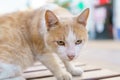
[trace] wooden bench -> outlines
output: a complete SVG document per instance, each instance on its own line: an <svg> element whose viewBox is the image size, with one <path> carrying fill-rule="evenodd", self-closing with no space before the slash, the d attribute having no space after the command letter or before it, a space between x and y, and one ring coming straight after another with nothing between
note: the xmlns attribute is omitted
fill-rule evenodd
<svg viewBox="0 0 120 80"><path fill-rule="evenodd" d="M101 67L97 67L90 65L77 63L76 64L75 63L76 67L80 67L85 70L84 71L84 72L82 76L80 77L73 77L73 80L120 80L120 73L114 72L110 70L99 68ZM26 70L23 75L27 80L56 80L56 79L48 69L40 63L36 63L34 66ZM64 69L64 68L62 65L63 69Z"/></svg>

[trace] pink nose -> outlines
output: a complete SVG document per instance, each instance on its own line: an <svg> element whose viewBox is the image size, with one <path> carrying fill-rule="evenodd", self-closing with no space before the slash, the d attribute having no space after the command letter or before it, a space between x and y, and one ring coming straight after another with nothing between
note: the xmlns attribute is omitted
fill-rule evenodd
<svg viewBox="0 0 120 80"><path fill-rule="evenodd" d="M70 60L74 60L72 59L76 56L74 55L67 55Z"/></svg>

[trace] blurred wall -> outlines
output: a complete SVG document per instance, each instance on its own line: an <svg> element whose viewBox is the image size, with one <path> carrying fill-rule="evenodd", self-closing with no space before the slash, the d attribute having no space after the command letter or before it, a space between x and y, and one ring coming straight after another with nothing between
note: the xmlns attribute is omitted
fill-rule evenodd
<svg viewBox="0 0 120 80"><path fill-rule="evenodd" d="M96 39L97 36L99 40L100 39L112 39L112 37L109 38L109 36L112 36L112 33L115 40L116 39L120 40L120 11L118 8L120 7L120 0L91 0L93 1L89 0L0 0L0 5L1 9L0 10L0 14L3 14L12 12L16 11L25 10L29 8L35 9L38 8L48 2L53 2L64 7L69 10L74 14L79 14L86 8L90 8L90 15L88 21L87 27L89 34L89 38L92 39ZM99 23L96 25L97 22L96 21L100 22L100 21L102 17L98 18L95 19L96 15L99 16L95 13L98 12L96 13L103 13L101 14L98 15L102 16L102 14L106 12L107 12L105 18L102 23L99 24ZM114 15L113 16L109 14L107 14L111 12L108 12L112 10L113 9L108 6L108 4L110 3L106 4L101 1L108 1L108 2L112 1L114 3L113 12ZM97 12L98 11L96 10L100 7L104 8L104 10L103 11ZM110 20L113 17L113 21L114 27L109 21L113 22L112 21L112 20ZM97 29L100 31L96 32L96 30ZM96 4L98 8L94 8L96 7ZM101 4L100 2L102 2L102 6ZM113 34L112 32L113 30Z"/></svg>
<svg viewBox="0 0 120 80"><path fill-rule="evenodd" d="M113 11L114 15L113 21L114 23L114 39L119 40L120 40L120 8L119 10L120 6L120 0L114 0L114 7L113 5L114 9Z"/></svg>
<svg viewBox="0 0 120 80"><path fill-rule="evenodd" d="M29 8L35 9L38 8L46 3L47 0L41 0L43 1L39 0L0 0L0 14L10 13L16 11L25 10Z"/></svg>

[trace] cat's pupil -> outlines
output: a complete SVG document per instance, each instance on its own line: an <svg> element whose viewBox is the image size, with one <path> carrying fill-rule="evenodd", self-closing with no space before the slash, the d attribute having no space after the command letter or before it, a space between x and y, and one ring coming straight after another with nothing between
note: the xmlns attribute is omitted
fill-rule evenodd
<svg viewBox="0 0 120 80"><path fill-rule="evenodd" d="M77 45L82 43L82 40L78 40L74 43Z"/></svg>
<svg viewBox="0 0 120 80"><path fill-rule="evenodd" d="M61 46L64 46L65 44L65 42L63 41L57 41L57 44Z"/></svg>

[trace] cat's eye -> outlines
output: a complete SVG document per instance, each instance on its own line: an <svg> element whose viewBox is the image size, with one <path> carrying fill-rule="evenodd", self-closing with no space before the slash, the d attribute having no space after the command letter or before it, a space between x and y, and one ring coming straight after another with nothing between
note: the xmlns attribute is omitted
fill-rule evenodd
<svg viewBox="0 0 120 80"><path fill-rule="evenodd" d="M78 40L74 43L77 45L81 44L82 42L82 40Z"/></svg>
<svg viewBox="0 0 120 80"><path fill-rule="evenodd" d="M63 41L57 41L57 44L61 46L65 46L65 42Z"/></svg>

